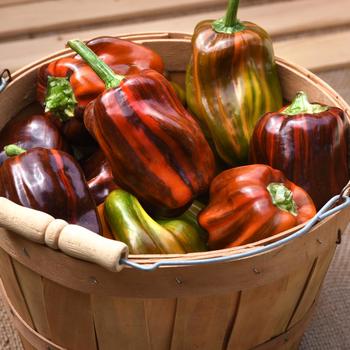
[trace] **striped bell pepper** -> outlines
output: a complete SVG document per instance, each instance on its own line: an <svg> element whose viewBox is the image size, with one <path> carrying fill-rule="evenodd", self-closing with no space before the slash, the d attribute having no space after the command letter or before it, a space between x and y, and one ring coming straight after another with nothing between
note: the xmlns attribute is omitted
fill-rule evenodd
<svg viewBox="0 0 350 350"><path fill-rule="evenodd" d="M282 94L275 63L272 42L267 32L255 24L248 22L241 22L236 18L239 0L229 0L226 16L214 22L210 20L202 21L196 26L192 39L192 56L187 70L186 81L186 90L187 102L192 112L197 116L206 135L215 145L217 153L227 164L235 166L246 162L248 158L249 142L255 125L259 118L266 112L278 109L282 106Z"/></svg>
<svg viewBox="0 0 350 350"><path fill-rule="evenodd" d="M267 164L282 171L288 178L309 193L319 210L331 197L340 193L349 180L350 175L349 168L349 150L350 145L349 134L349 123L344 111L338 108L319 104L311 104L304 92L299 92L291 104L286 106L279 111L265 114L256 125L251 142L250 157L251 162Z"/></svg>
<svg viewBox="0 0 350 350"><path fill-rule="evenodd" d="M60 127L56 121L47 116L39 114L34 114L28 115L24 114L11 119L7 122L0 132L0 165L8 158L4 149L4 147L10 144L15 144L20 147L28 150L37 147L58 149L66 152L70 151L70 147L61 133Z"/></svg>
<svg viewBox="0 0 350 350"><path fill-rule="evenodd" d="M100 233L100 223L98 217L95 203L90 194L82 172L80 168L73 157L66 153L58 150L41 148L34 148L27 151L15 145L10 145L4 148L9 157L0 168L0 196L5 197L14 202L20 205L45 212L53 216L54 218L66 220L68 223L80 225L96 233Z"/></svg>
<svg viewBox="0 0 350 350"><path fill-rule="evenodd" d="M109 193L118 188L113 176L111 168L109 163L102 151L98 150L90 157L86 160L81 163L84 174L90 191L97 205L99 205L104 202Z"/></svg>
<svg viewBox="0 0 350 350"><path fill-rule="evenodd" d="M94 143L85 128L82 117L85 108L88 103L96 98L105 88L104 83L90 67L82 60L80 56L76 55L75 57L61 58L41 67L38 73L37 94L37 99L45 108L45 112L55 116L65 122L62 129L65 136L70 143L74 145L87 147ZM133 74L145 69L154 69L162 73L164 72L164 65L162 59L158 54L144 46L128 41L111 37L100 37L87 42L87 44L103 61L110 65L115 72L121 74Z"/></svg>
<svg viewBox="0 0 350 350"><path fill-rule="evenodd" d="M210 200L208 205L199 215L198 222L209 234L208 246L212 249L219 249L243 245L264 239L303 223L315 215L316 211L313 201L305 191L287 179L280 171L263 164L255 164L233 168L225 171L218 175L213 181L210 188Z"/></svg>
<svg viewBox="0 0 350 350"><path fill-rule="evenodd" d="M107 158L120 187L133 194L150 208L165 215L176 215L187 208L198 194L206 191L215 172L215 162L213 154L198 124L182 105L171 85L159 72L152 70L145 70L139 73L127 76L117 75L81 42L75 40L68 42L69 46L78 52L106 83L106 91L87 106L84 115L85 124L90 133L94 136Z"/></svg>

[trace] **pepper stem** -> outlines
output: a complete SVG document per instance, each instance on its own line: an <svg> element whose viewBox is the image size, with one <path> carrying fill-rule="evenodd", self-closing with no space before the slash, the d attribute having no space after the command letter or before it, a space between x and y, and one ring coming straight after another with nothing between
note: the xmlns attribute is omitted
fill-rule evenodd
<svg viewBox="0 0 350 350"><path fill-rule="evenodd" d="M237 13L239 4L239 0L229 0L225 18L225 26L228 27L232 27L237 21Z"/></svg>
<svg viewBox="0 0 350 350"><path fill-rule="evenodd" d="M225 16L213 22L212 26L215 31L219 33L231 34L239 32L244 30L245 26L237 19L237 13L239 4L239 0L228 0L228 4L226 14Z"/></svg>
<svg viewBox="0 0 350 350"><path fill-rule="evenodd" d="M318 104L311 104L309 101L307 96L305 92L301 91L299 91L292 102L288 107L283 110L282 114L291 115L304 114L302 113L315 114L320 113L328 110L329 108L330 107Z"/></svg>
<svg viewBox="0 0 350 350"><path fill-rule="evenodd" d="M293 193L282 183L270 183L267 187L267 189L271 197L272 201L273 204L278 208L284 211L288 212L294 216L297 216L297 206L294 200L293 199Z"/></svg>
<svg viewBox="0 0 350 350"><path fill-rule="evenodd" d="M103 80L107 89L111 88L118 87L125 76L116 74L108 65L104 62L89 48L85 44L79 40L71 40L66 44L73 50L81 56L84 60L95 72L99 76L101 80Z"/></svg>
<svg viewBox="0 0 350 350"><path fill-rule="evenodd" d="M9 157L16 156L21 154L27 151L25 149L18 146L14 144L11 144L6 146L5 145L4 150L5 154Z"/></svg>

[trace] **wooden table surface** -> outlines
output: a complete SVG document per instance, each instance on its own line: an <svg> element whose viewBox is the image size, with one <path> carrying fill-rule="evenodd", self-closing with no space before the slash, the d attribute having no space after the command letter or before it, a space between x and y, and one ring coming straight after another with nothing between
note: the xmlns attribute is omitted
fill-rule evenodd
<svg viewBox="0 0 350 350"><path fill-rule="evenodd" d="M75 38L86 39L101 35L115 35L129 33L168 31L191 33L196 23L201 20L223 16L227 0L178 0L174 1L154 0L106 0L102 1L84 0L0 0L0 69L8 68L13 71L50 53L63 48L67 39ZM345 99L350 100L350 0L290 0L241 0L241 6L238 14L240 19L255 22L265 28L274 39L275 54L312 70L332 85Z"/></svg>

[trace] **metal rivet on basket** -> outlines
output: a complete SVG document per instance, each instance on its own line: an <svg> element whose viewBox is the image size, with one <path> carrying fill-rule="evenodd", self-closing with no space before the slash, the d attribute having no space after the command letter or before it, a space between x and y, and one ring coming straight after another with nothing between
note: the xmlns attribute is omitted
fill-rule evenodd
<svg viewBox="0 0 350 350"><path fill-rule="evenodd" d="M261 272L255 267L253 267L253 272L256 274L260 274Z"/></svg>
<svg viewBox="0 0 350 350"><path fill-rule="evenodd" d="M90 283L94 285L97 285L98 283L97 279L94 277L90 277L89 280Z"/></svg>
<svg viewBox="0 0 350 350"><path fill-rule="evenodd" d="M342 240L342 232L339 228L338 230L337 233L337 239L336 244L339 244L337 245L341 244Z"/></svg>
<svg viewBox="0 0 350 350"><path fill-rule="evenodd" d="M181 278L180 280L177 276L175 279L177 284L180 285L184 282L181 281Z"/></svg>

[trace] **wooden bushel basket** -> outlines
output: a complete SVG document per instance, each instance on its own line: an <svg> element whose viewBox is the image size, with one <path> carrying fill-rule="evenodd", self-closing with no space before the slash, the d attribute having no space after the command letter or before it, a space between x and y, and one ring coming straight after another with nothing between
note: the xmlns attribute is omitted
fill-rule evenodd
<svg viewBox="0 0 350 350"><path fill-rule="evenodd" d="M13 226L0 229L0 252L1 286L5 301L11 312L13 321L20 334L25 349L122 350L170 349L174 350L265 349L297 349L312 312L324 278L335 251L339 234L345 230L350 214L348 207L323 220L308 233L270 251L235 261L203 265L162 267L150 272L127 267L118 272L106 260L114 258L102 244L89 252L90 262L68 256L61 251L30 241L32 231L44 235L46 214L22 208L17 212L5 211L3 204L0 217L13 222ZM290 100L299 89L307 92L311 100L340 107L349 114L349 106L326 84L306 70L278 58L278 68L285 99ZM13 74L13 80L0 96L0 128L23 108L34 101L37 68L47 62L72 52L64 49ZM161 33L123 36L154 49L164 58L167 70L174 81L184 85L185 70L191 51L190 36L182 34ZM161 260L219 257L248 250L276 239L274 238L243 247L180 256L172 255L129 256L130 261L146 264ZM85 258L77 249L75 257ZM40 242L49 245L46 238ZM279 237L287 236L283 232Z"/></svg>

